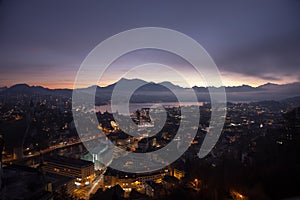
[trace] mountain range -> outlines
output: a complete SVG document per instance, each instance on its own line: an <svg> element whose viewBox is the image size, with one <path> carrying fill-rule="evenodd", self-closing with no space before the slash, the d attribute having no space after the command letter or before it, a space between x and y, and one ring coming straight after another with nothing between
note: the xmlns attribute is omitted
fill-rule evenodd
<svg viewBox="0 0 300 200"><path fill-rule="evenodd" d="M169 82L156 83L152 82L148 82L138 79L126 79L122 78L117 82L104 87L94 86L78 89L78 90L87 95L92 95L96 88L96 104L105 104L110 101L112 93L116 84L128 85L143 84L143 86L137 89L131 98L131 101L136 103L151 102L168 102L177 101L175 95L167 88L169 88L185 96L193 89L197 95L199 101L209 101L210 97L208 91L209 87L201 87L195 86L192 88L184 88ZM279 100L300 96L300 82L294 82L296 83L283 84L279 85L279 84L268 83L257 87L253 87L248 85L235 86L225 87L226 94L228 101L256 101ZM0 88L0 97L3 96L7 97L25 94L29 96L36 95L43 95L62 96L71 97L73 89L50 89L39 86L30 86L26 84L17 84L10 87L4 87ZM189 101L188 97L185 101Z"/></svg>

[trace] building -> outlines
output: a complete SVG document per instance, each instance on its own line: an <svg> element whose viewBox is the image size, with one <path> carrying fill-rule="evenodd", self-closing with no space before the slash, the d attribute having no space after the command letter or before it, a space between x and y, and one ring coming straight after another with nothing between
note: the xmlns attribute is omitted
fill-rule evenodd
<svg viewBox="0 0 300 200"><path fill-rule="evenodd" d="M125 194L123 189L119 186L121 185L116 185L104 191L101 189L98 190L95 194L90 197L91 200L106 199L111 199L120 200L124 199Z"/></svg>
<svg viewBox="0 0 300 200"><path fill-rule="evenodd" d="M51 193L55 192L57 193L61 192L62 188L64 187L67 193L71 195L72 195L75 189L76 189L76 185L74 184L75 180L75 178L61 175L53 173L46 172L45 174L44 172L44 179L47 183L48 185L47 189L53 192ZM49 184L50 182L51 184L50 186ZM50 187L51 186L51 189Z"/></svg>
<svg viewBox="0 0 300 200"><path fill-rule="evenodd" d="M165 189L166 188L168 190L170 190L176 188L179 184L179 180L176 178L175 177L166 175L166 177L165 175L162 181L162 183Z"/></svg>
<svg viewBox="0 0 300 200"><path fill-rule="evenodd" d="M0 199L10 200L21 199L36 199L53 200L56 193L60 192L62 187L65 187L67 193L72 194L75 188L74 182L75 180L74 178L57 174L47 172L45 174L42 170L18 165L10 165L10 166L3 168L3 186L0 190Z"/></svg>
<svg viewBox="0 0 300 200"><path fill-rule="evenodd" d="M4 148L4 139L2 135L0 135L0 191L2 187L2 175L3 177L2 172L2 152Z"/></svg>
<svg viewBox="0 0 300 200"><path fill-rule="evenodd" d="M159 190L154 191L156 192L152 192L152 188L151 190L149 183L147 186L146 182L161 182L166 174L168 174L168 170L160 170L152 172L145 173L139 174L122 172L108 167L103 177L102 182L102 187L104 190L112 187L116 185L120 185L124 191L125 197L128 197L131 191L134 190L144 193L145 187L148 187L149 196L155 196L160 192L162 191Z"/></svg>
<svg viewBox="0 0 300 200"><path fill-rule="evenodd" d="M159 184L153 181L146 181L145 186L145 194L153 198L154 196L154 198L158 198L163 195L165 194L164 191L162 184Z"/></svg>
<svg viewBox="0 0 300 200"><path fill-rule="evenodd" d="M113 158L113 153L112 148L109 148L108 142L104 141L97 144L98 145L93 148L90 148L89 151L88 151L81 156L81 159L88 161L90 161L94 163L95 171L100 170L100 171L106 168L106 166L110 164L112 162Z"/></svg>
<svg viewBox="0 0 300 200"><path fill-rule="evenodd" d="M89 185L94 178L94 164L93 162L77 159L60 156L55 156L51 157L46 157L44 160L44 170L47 172L54 173L58 174L75 178L75 185L80 186Z"/></svg>
<svg viewBox="0 0 300 200"><path fill-rule="evenodd" d="M184 168L185 164L184 161L181 159L178 160L170 165L168 169L169 171L169 175L174 177L178 179L179 180L181 180L185 175L185 166Z"/></svg>
<svg viewBox="0 0 300 200"><path fill-rule="evenodd" d="M119 130L119 126L118 125L115 121L111 121L110 123L111 125L114 130L115 131Z"/></svg>
<svg viewBox="0 0 300 200"><path fill-rule="evenodd" d="M19 160L23 158L23 150L22 146L16 146L18 147L14 147L13 150L13 159L15 160Z"/></svg>

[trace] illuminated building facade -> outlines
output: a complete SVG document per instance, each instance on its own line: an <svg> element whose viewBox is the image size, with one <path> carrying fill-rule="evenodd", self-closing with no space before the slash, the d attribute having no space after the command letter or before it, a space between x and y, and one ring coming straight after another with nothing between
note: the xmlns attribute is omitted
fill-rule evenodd
<svg viewBox="0 0 300 200"><path fill-rule="evenodd" d="M82 160L64 157L62 156L56 156L54 157L46 157L44 161L45 166L44 167L45 171L58 174L75 178L75 185L80 186L89 185L94 178L94 163L89 161Z"/></svg>

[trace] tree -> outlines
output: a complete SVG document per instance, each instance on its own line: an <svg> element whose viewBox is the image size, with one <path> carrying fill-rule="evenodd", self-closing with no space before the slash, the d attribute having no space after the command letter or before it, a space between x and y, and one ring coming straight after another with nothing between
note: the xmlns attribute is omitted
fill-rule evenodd
<svg viewBox="0 0 300 200"><path fill-rule="evenodd" d="M54 192L54 200L75 200L76 198L68 193L67 190L66 186L62 186L59 191L60 192Z"/></svg>

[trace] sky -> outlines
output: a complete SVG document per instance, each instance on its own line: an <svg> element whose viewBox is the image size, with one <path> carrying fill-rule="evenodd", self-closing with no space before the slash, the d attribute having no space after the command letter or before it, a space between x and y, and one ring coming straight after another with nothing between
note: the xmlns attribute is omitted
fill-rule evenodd
<svg viewBox="0 0 300 200"><path fill-rule="evenodd" d="M194 39L204 47L219 68L224 85L231 86L246 84L256 86L269 82L281 84L300 81L300 1L197 1L146 1L142 0L122 1L112 1L46 0L42 1L36 0L19 1L15 0L0 0L0 87L13 85L19 83L26 83L30 85L39 85L51 88L72 88L78 69L85 58L92 49L102 41L118 33L129 29L141 27L162 27L172 29L183 33ZM99 83L102 87L119 80L129 66L150 62L161 62L169 65L182 72L191 85L200 85L204 84L190 71L187 63L174 55L156 50L142 50L130 53L117 60ZM156 82L164 81L167 71L149 69L147 73L136 73L136 77L131 74L130 78L139 78ZM184 86L181 82L171 78L172 83Z"/></svg>

